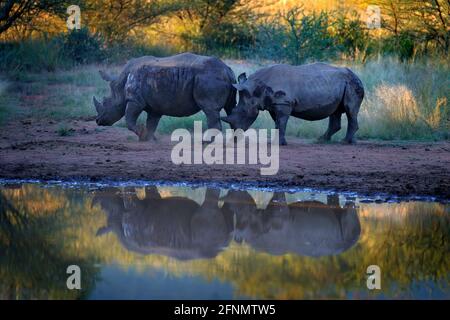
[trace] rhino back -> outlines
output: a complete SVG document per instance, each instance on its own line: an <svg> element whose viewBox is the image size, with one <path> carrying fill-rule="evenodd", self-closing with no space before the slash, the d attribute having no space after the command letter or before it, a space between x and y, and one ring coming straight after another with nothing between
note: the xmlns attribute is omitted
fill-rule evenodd
<svg viewBox="0 0 450 320"><path fill-rule="evenodd" d="M197 68L187 67L178 67L144 66L136 72L138 78L139 86L135 95L142 96L144 102L152 111L162 115L175 116L186 116L194 114L200 110L193 97L193 93L195 81L195 77L202 71ZM128 89L128 81L126 87Z"/></svg>
<svg viewBox="0 0 450 320"><path fill-rule="evenodd" d="M234 82L234 74L229 67L218 58L199 55L188 53L182 53L173 56L165 57L144 56L132 59L126 64L117 79L112 82L113 94L117 97L124 103L125 101L125 92L124 90L130 73L135 72L145 66L151 66L163 68L179 68L204 70L221 78L225 81L232 83Z"/></svg>
<svg viewBox="0 0 450 320"><path fill-rule="evenodd" d="M349 80L349 73L347 69L333 66L322 63L316 63L301 66L277 65L262 69L248 78L254 83L262 82L269 86L275 91L281 90L286 93L286 99L296 103L295 112L308 118L317 118L320 114L322 109L329 109L338 106L342 100L346 84Z"/></svg>

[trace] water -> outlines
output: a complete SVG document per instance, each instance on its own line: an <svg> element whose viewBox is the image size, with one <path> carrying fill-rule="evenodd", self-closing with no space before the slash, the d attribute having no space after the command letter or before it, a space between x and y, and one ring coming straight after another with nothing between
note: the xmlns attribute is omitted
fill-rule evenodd
<svg viewBox="0 0 450 320"><path fill-rule="evenodd" d="M244 191L188 186L102 187L90 185L45 185L37 183L0 184L0 299L268 299L351 298L387 299L398 298L429 299L450 299L450 205L436 202L409 201L390 203L371 202L350 194L341 195L312 192L288 193L250 190ZM367 269L368 265L379 265L381 272L381 290L367 289ZM68 265L78 265L81 270L81 290L67 290Z"/></svg>

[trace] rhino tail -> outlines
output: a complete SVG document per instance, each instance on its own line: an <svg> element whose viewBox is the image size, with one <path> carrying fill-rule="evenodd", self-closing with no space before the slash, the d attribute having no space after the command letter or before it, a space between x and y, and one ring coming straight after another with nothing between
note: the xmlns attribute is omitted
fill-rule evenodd
<svg viewBox="0 0 450 320"><path fill-rule="evenodd" d="M349 85L354 93L362 100L364 97L365 93L363 84L359 77L351 70L348 68L346 68L349 74L349 80L347 85Z"/></svg>
<svg viewBox="0 0 450 320"><path fill-rule="evenodd" d="M346 113L356 116L358 113L362 102L364 98L364 89L363 85L361 81L351 70L347 68L348 72L348 75L344 91L342 104Z"/></svg>

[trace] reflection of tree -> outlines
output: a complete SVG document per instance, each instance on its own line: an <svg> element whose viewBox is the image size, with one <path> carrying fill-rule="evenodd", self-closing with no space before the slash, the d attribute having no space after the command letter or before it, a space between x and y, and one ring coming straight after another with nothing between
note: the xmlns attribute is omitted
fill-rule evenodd
<svg viewBox="0 0 450 320"><path fill-rule="evenodd" d="M67 222L61 209L54 210L45 214L33 213L33 201L29 201L25 192L19 200L11 196L13 190L1 190L0 198L0 297L4 299L62 299L79 298L88 293L94 283L96 271L93 266L92 261L81 259L66 250L64 234L61 232ZM71 291L67 289L66 284L67 275L66 270L71 263L80 266L82 273L82 291ZM27 194L31 197L36 196L32 192ZM53 203L47 203L51 209ZM60 207L64 208L64 201ZM68 199L62 197L63 201Z"/></svg>
<svg viewBox="0 0 450 320"><path fill-rule="evenodd" d="M149 269L159 268L174 276L198 275L207 280L218 279L233 285L236 295L254 298L295 299L306 298L369 298L381 295L388 297L412 297L416 286L427 281L437 284L444 293L448 293L450 258L448 254L450 229L447 206L429 203L363 204L357 209L361 230L358 242L348 250L337 254L314 257L303 256L297 253L274 255L262 250L255 250L252 236L261 234L267 237L273 228L280 226L280 217L296 218L284 213L285 208L279 201L283 194L276 194L263 211L251 198L237 199L232 207L231 194L223 198L225 211L213 211L218 217L232 213L231 218L226 218L224 226L235 225L230 231L241 230L240 237L231 238L224 250L201 259L180 260L160 253L145 254L129 250L120 240L115 231L97 237L97 231L108 224L107 212L101 210L102 204L91 206L91 195L85 192L52 188L48 190L33 186L23 186L17 190L1 190L0 195L0 261L1 297L74 298L77 292L68 292L65 288L65 266L74 263L81 266L84 277L85 289L91 288L95 277L94 262L107 264L116 263L125 268L137 268L145 278ZM132 190L113 189L109 196L128 208L127 215L118 214L128 223L148 228L152 225L144 219L145 212L141 212L140 205L158 196L148 191L137 197ZM182 201L183 193L175 195L182 204L189 203L195 210L189 216L194 228L215 224L209 209L217 195L206 194L204 203L195 204L190 201ZM369 292L366 288L366 267L372 264L380 265L382 273L382 290ZM298 202L289 205L290 209L308 207L311 214L326 204ZM328 197L327 205L335 210L339 210L338 198ZM202 232L192 233L194 239L209 230L197 229ZM148 234L141 230L139 241L143 241ZM163 217L153 214L155 221L164 222ZM170 197L158 199L161 207ZM426 290L421 297L432 296ZM134 221L133 211L140 213ZM233 224L233 211L238 214ZM238 243L241 238L251 240ZM45 199L45 208L39 199ZM160 189L159 194L168 193ZM242 203L248 203L246 210Z"/></svg>

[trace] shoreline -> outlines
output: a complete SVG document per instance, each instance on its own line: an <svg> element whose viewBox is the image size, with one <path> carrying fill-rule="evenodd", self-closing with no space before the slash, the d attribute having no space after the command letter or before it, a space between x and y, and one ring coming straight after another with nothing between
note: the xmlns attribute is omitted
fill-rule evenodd
<svg viewBox="0 0 450 320"><path fill-rule="evenodd" d="M71 135L61 137L58 133L58 122L36 121L30 123L15 122L4 127L0 134L0 179L29 179L48 180L109 181L156 181L247 185L262 188L272 187L301 189L305 188L327 191L356 193L369 196L380 195L410 197L433 197L441 199L450 199L450 141L430 142L400 142L360 141L355 145L345 145L338 143L317 143L307 140L287 136L288 146L280 146L279 173L272 176L260 176L261 165L178 165L172 164L170 155L175 143L170 141L170 136L158 136L158 142L138 142L135 136L126 129L118 126L98 128L94 121L74 120L70 122Z"/></svg>
<svg viewBox="0 0 450 320"><path fill-rule="evenodd" d="M151 186L174 187L205 188L235 190L244 191L251 190L267 192L308 193L315 194L330 195L334 194L350 198L357 198L366 203L394 203L414 201L427 202L437 202L445 204L450 203L450 198L438 196L413 194L409 195L399 195L373 192L365 193L347 190L326 189L292 186L287 186L281 187L273 184L261 185L257 183L245 182L247 183L228 183L217 181L182 181L160 180L150 180L116 179L118 180L105 179L94 181L84 178L66 178L46 180L44 179L26 179L4 178L0 177L0 187L22 184L39 184L48 187L66 187L76 189L88 188L95 189L109 188L110 187L117 188L121 187L128 188L139 188Z"/></svg>

